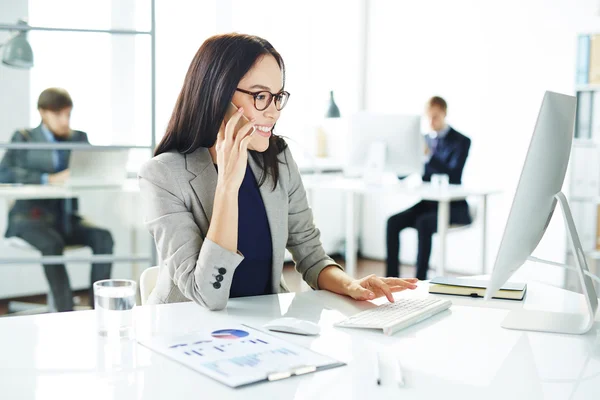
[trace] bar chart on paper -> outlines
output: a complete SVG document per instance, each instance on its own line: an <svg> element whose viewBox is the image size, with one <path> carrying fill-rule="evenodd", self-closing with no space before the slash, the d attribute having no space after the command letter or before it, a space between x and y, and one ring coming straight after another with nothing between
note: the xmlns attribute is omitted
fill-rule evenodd
<svg viewBox="0 0 600 400"><path fill-rule="evenodd" d="M139 342L145 346L229 386L235 387L266 380L274 373L284 373L289 372L288 376L294 375L294 371L322 369L344 365L330 358L263 332L249 327L241 326L234 328L197 332L177 337L155 337L149 340L143 340Z"/></svg>

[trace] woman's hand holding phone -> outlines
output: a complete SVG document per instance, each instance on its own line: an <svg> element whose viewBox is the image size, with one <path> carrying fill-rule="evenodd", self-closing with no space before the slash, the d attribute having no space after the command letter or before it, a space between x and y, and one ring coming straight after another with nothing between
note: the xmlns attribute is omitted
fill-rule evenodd
<svg viewBox="0 0 600 400"><path fill-rule="evenodd" d="M243 108L240 108L222 125L219 131L216 144L218 173L218 187L227 192L233 191L237 193L245 175L248 157L248 148L254 128L254 121L249 121L243 116ZM242 125L243 120L248 121Z"/></svg>
<svg viewBox="0 0 600 400"><path fill-rule="evenodd" d="M226 117L219 130L215 147L218 170L218 178L214 202L214 206L207 237L211 241L232 252L237 252L238 220L238 195L240 187L245 175L248 158L248 146L251 139L251 135L254 131L254 121L244 123L243 109L237 110L236 106L231 105L227 113L231 117Z"/></svg>

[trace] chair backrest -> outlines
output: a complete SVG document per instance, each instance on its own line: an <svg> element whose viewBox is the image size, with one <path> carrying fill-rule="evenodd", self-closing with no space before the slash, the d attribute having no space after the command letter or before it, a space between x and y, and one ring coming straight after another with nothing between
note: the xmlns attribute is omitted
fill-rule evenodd
<svg viewBox="0 0 600 400"><path fill-rule="evenodd" d="M150 267L143 271L140 278L140 290L141 304L145 305L152 291L156 285L157 280L159 271L159 267Z"/></svg>
<svg viewBox="0 0 600 400"><path fill-rule="evenodd" d="M456 225L451 225L449 228L450 231L455 231L462 230L471 226L476 220L478 216L478 206L480 206L476 203L468 202L469 208L469 212L471 219L471 224L464 225L460 224Z"/></svg>
<svg viewBox="0 0 600 400"><path fill-rule="evenodd" d="M479 204L477 203L469 202L469 210L471 218L472 221L475 222L478 216L479 206Z"/></svg>

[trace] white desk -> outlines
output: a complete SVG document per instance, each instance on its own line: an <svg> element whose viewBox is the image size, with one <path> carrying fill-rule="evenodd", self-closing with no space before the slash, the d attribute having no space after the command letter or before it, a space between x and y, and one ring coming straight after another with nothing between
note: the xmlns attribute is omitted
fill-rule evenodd
<svg viewBox="0 0 600 400"><path fill-rule="evenodd" d="M345 268L347 273L352 276L356 275L357 246L356 239L357 225L355 219L357 205L356 196L363 194L404 194L419 197L423 200L436 201L438 205L437 233L440 239L439 243L440 247L438 265L436 271L437 275L443 276L446 266L446 244L447 234L450 224L450 201L463 200L471 196L481 197L480 217L482 221L481 238L481 273L486 274L487 240L487 197L492 194L498 193L498 190L480 189L471 188L461 185L449 185L445 187L437 187L425 182L418 186L408 186L397 180L393 183L387 183L379 185L367 185L361 178L348 178L338 175L326 175L310 176L303 176L303 182L307 190L321 189L340 190L346 193L346 231Z"/></svg>
<svg viewBox="0 0 600 400"><path fill-rule="evenodd" d="M112 192L120 193L124 192L129 193L139 193L139 187L136 179L128 179L123 186L100 186L78 187L69 187L57 185L32 185L10 184L0 184L0 197L10 201L28 199L44 199L67 198L76 197L82 194L93 192L111 193Z"/></svg>
<svg viewBox="0 0 600 400"><path fill-rule="evenodd" d="M523 307L523 302L495 301L486 304L480 299L451 297L454 303L451 309L389 337L377 332L337 328L331 325L348 315L372 306L368 301L360 303L328 292L305 292L297 295L289 294L230 300L227 310L212 313L192 303L137 307L135 311L138 336L178 333L199 329L206 324L228 325L242 322L256 327L283 314L318 322L323 329L319 338L280 334L276 335L345 361L346 366L309 375L233 390L130 341L112 342L97 336L94 329L95 315L92 311L21 317L0 318L0 399L161 399L366 399L540 399L598 399L600 387L600 321L587 335L575 336L514 331L501 328L500 324L509 309ZM543 285L531 283L524 307L574 311L581 297L573 293ZM403 366L407 387L376 386L373 348L397 354ZM428 284L423 281L417 291L396 296L424 296Z"/></svg>

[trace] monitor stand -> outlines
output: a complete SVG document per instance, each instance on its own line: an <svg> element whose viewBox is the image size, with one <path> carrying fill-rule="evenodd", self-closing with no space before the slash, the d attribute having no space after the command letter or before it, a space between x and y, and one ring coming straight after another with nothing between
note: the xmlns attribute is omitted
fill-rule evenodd
<svg viewBox="0 0 600 400"><path fill-rule="evenodd" d="M510 329L571 334L583 334L589 331L594 324L595 316L598 306L598 298L592 280L585 274L589 272L585 254L582 247L566 197L560 192L554 196L561 207L567 231L568 241L575 259L575 269L581 284L585 304L581 313L552 312L531 310L519 310L511 311L502 323L502 327ZM553 265L560 264L537 259L536 260Z"/></svg>
<svg viewBox="0 0 600 400"><path fill-rule="evenodd" d="M379 185L382 183L386 162L386 143L381 141L377 142L373 142L369 147L367 154L366 163L363 170L363 182L368 185Z"/></svg>

